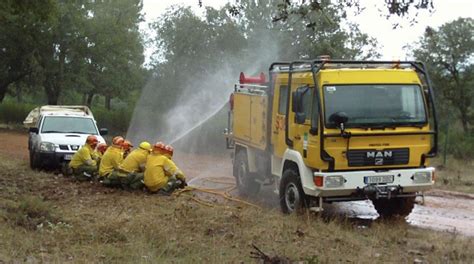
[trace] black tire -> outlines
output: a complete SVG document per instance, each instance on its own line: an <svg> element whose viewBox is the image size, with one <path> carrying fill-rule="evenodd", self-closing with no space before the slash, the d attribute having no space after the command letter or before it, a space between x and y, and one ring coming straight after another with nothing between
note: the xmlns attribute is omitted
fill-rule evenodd
<svg viewBox="0 0 474 264"><path fill-rule="evenodd" d="M381 218L390 218L398 216L401 217L405 217L409 215L414 207L415 197L398 197L400 198L384 199L377 199L371 200L374 206Z"/></svg>
<svg viewBox="0 0 474 264"><path fill-rule="evenodd" d="M302 187L301 182L298 171L291 167L286 169L283 173L280 183L279 198L280 196L280 205L282 212L286 214L299 213L299 214L304 212L308 206L308 199L304 192Z"/></svg>
<svg viewBox="0 0 474 264"><path fill-rule="evenodd" d="M31 169L36 170L34 169L39 169L40 167L38 156L33 150L30 150L29 154L30 164Z"/></svg>
<svg viewBox="0 0 474 264"><path fill-rule="evenodd" d="M238 152L235 158L234 163L234 176L236 179L237 188L240 195L245 196L256 196L259 192L261 187L260 183L256 182L252 174L249 172L246 152L242 150Z"/></svg>

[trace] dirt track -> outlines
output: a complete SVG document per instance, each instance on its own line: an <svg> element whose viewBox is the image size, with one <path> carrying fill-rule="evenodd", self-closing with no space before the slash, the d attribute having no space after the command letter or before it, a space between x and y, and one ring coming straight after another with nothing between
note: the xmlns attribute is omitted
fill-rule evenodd
<svg viewBox="0 0 474 264"><path fill-rule="evenodd" d="M427 194L424 205L416 205L412 213L407 217L407 222L415 226L458 233L470 236L474 236L474 228L471 227L474 222L474 196L437 190L433 190ZM187 174L190 181L191 185L224 189L228 189L231 184L227 183L217 183L210 181L206 181L206 177L216 178L220 178L225 182L231 181L231 170L232 166L230 158L226 155L222 156L212 156L183 154L178 152L175 158L176 162ZM362 220L363 225L368 225L378 217L371 203L367 201L358 202L340 203L326 207L326 213L357 220ZM28 160L27 139L27 133L4 130L0 130L0 153L12 158L19 159ZM265 191L266 196L272 200L270 203L265 202L265 205L272 206L277 206L277 196L269 189Z"/></svg>

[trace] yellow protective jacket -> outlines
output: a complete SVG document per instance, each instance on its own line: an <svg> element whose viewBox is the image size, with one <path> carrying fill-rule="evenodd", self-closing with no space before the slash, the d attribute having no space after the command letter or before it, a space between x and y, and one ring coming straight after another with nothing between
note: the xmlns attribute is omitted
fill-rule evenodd
<svg viewBox="0 0 474 264"><path fill-rule="evenodd" d="M137 149L132 151L123 161L119 166L119 170L123 172L129 173L136 172L140 172L145 165L150 151L139 148Z"/></svg>
<svg viewBox="0 0 474 264"><path fill-rule="evenodd" d="M146 169L144 175L144 181L145 185L149 190L153 192L157 191L162 188L167 184L169 177L175 175L179 179L185 180L184 174L180 170L173 161L164 155L160 154L153 153L148 156L146 164Z"/></svg>
<svg viewBox="0 0 474 264"><path fill-rule="evenodd" d="M102 158L103 154L99 151L94 151L93 156L94 159L98 161L100 161Z"/></svg>
<svg viewBox="0 0 474 264"><path fill-rule="evenodd" d="M118 168L119 164L122 162L123 158L123 153L120 147L112 146L110 146L103 155L100 163L99 170L99 174L102 178L110 174L113 170Z"/></svg>
<svg viewBox="0 0 474 264"><path fill-rule="evenodd" d="M95 158L94 153L95 152L89 144L86 144L80 148L73 156L69 164L70 167L76 169L80 166L82 165L95 166L97 165Z"/></svg>

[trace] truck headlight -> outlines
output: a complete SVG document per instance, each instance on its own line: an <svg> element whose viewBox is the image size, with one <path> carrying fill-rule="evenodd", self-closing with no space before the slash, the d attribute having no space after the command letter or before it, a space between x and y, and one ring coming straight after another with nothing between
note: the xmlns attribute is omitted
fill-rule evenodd
<svg viewBox="0 0 474 264"><path fill-rule="evenodd" d="M346 182L345 181L344 177L339 175L334 175L336 176L329 176L325 177L325 186L328 188L334 188L344 186L342 185Z"/></svg>
<svg viewBox="0 0 474 264"><path fill-rule="evenodd" d="M416 183L427 183L431 182L432 178L431 176L432 176L431 172L425 171L423 172L418 172L414 173L412 177L410 178Z"/></svg>
<svg viewBox="0 0 474 264"><path fill-rule="evenodd" d="M40 145L40 151L43 152L53 152L55 151L55 147L54 143L46 142L42 142Z"/></svg>

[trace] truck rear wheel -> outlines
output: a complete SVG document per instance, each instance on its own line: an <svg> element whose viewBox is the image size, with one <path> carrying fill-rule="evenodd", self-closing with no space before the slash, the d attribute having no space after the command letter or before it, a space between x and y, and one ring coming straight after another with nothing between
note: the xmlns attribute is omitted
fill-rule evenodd
<svg viewBox="0 0 474 264"><path fill-rule="evenodd" d="M280 199L280 206L283 213L288 214L296 213L300 213L304 212L307 207L308 202L305 194L302 187L298 172L292 167L286 169L283 173L280 185L279 195Z"/></svg>
<svg viewBox="0 0 474 264"><path fill-rule="evenodd" d="M409 215L414 207L415 197L398 197L400 198L384 199L373 199L372 202L374 206L381 218L390 218L396 216L405 217Z"/></svg>
<svg viewBox="0 0 474 264"><path fill-rule="evenodd" d="M237 188L240 195L245 196L255 196L259 192L261 187L260 183L256 182L255 179L249 171L248 167L248 163L247 156L245 151L239 151L236 156L234 163L234 177L236 178Z"/></svg>

